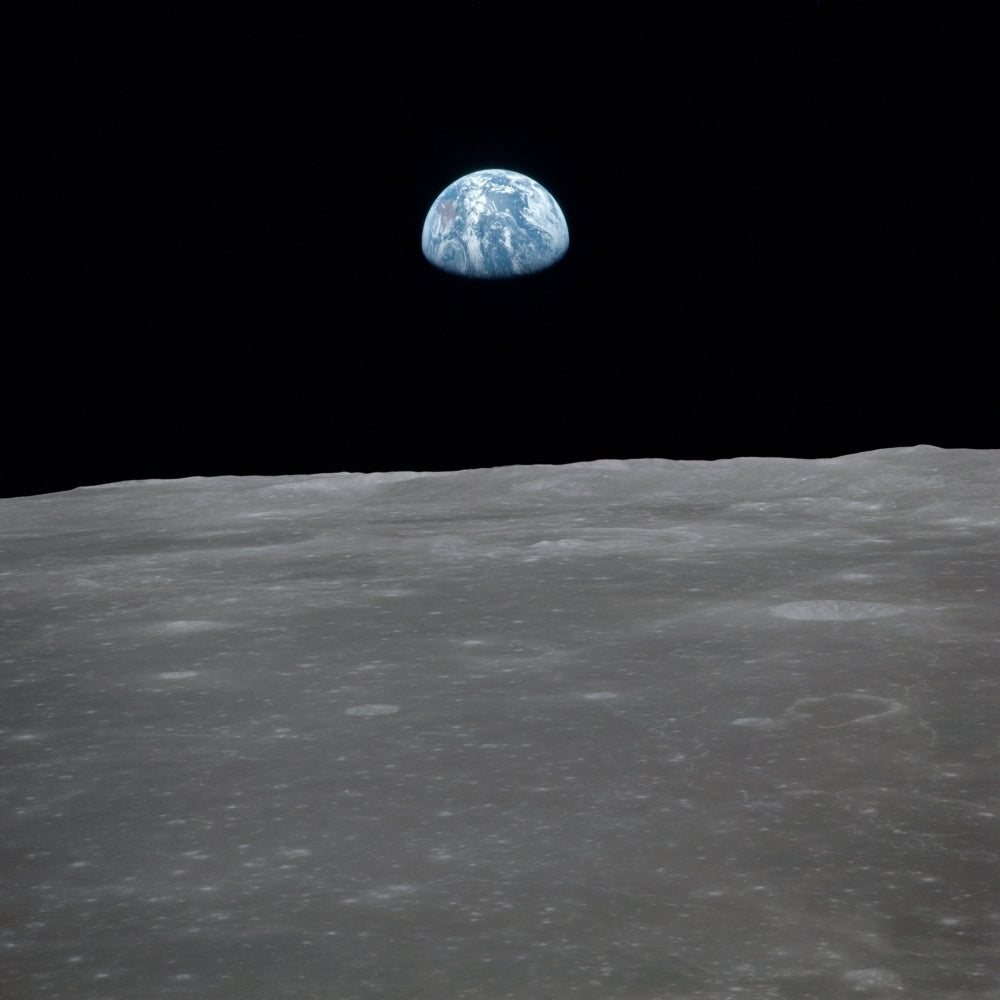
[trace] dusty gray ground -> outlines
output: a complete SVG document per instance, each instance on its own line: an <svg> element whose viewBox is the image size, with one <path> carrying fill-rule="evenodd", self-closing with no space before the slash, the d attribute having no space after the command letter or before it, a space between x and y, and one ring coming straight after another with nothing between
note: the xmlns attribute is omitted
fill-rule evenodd
<svg viewBox="0 0 1000 1000"><path fill-rule="evenodd" d="M914 448L819 461L745 459L712 463L637 461L444 473L205 479L131 483L0 502L0 852L0 996L16 998L526 999L1000 998L1000 453Z"/></svg>

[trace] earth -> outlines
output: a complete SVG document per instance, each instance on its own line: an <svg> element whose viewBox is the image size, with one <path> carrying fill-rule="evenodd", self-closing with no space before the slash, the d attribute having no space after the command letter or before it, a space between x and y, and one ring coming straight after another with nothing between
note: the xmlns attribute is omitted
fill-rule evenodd
<svg viewBox="0 0 1000 1000"><path fill-rule="evenodd" d="M422 251L430 263L444 271L468 277L490 279L515 277L541 271L556 263L565 253L569 244L568 226L561 209L550 193L536 181L520 173L492 167L459 178L444 190L434 202L425 220L422 236Z"/></svg>

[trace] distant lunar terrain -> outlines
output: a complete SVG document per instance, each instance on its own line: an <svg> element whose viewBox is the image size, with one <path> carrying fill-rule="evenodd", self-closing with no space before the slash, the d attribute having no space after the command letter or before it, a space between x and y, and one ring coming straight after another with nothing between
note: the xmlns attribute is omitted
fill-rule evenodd
<svg viewBox="0 0 1000 1000"><path fill-rule="evenodd" d="M1000 452L914 447L821 460L750 458L711 462L636 460L430 473L346 474L130 482L0 502L0 997L135 1000L170 997L237 1000L733 1000L1000 999Z"/></svg>

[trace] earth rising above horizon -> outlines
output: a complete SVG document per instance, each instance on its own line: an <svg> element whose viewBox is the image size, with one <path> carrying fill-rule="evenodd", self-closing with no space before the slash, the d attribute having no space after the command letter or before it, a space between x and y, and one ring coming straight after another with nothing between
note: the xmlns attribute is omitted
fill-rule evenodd
<svg viewBox="0 0 1000 1000"><path fill-rule="evenodd" d="M444 189L431 206L423 226L422 251L427 260L437 268L461 276L485 279L509 278L535 273L553 265L565 254L569 244L568 227L561 208L551 194L535 180L520 173L500 168L489 168L465 175Z"/></svg>

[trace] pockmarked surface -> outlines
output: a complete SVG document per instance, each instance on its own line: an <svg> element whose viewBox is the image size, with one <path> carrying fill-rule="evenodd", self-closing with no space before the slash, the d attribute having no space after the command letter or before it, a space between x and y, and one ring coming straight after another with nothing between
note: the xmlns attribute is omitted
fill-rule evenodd
<svg viewBox="0 0 1000 1000"><path fill-rule="evenodd" d="M477 998L923 998L1000 998L1000 453L912 447L817 461L754 458L715 462L615 461L455 472L142 481L0 502L0 748L0 996L30 998Z"/></svg>

